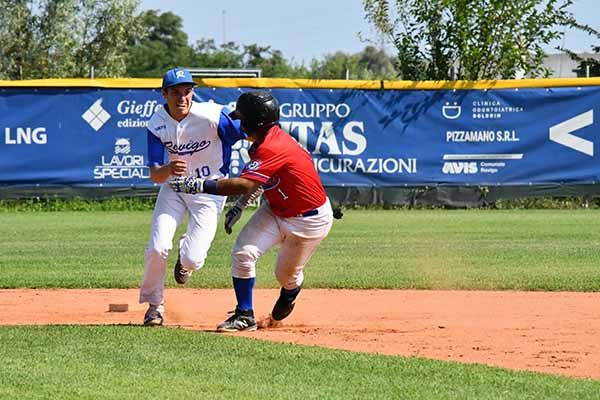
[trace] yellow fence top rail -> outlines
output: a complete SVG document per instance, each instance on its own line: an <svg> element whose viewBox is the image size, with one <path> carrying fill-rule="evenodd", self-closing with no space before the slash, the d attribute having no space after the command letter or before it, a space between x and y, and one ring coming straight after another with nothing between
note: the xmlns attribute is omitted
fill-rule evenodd
<svg viewBox="0 0 600 400"><path fill-rule="evenodd" d="M600 78L562 78L540 79L502 80L468 81L422 81L358 80L322 80L300 79L270 78L216 78L194 79L202 87L227 88L280 88L303 89L330 89L393 90L459 90L482 89L535 88L600 86ZM0 88L26 87L41 88L55 87L68 88L80 87L97 88L154 89L160 89L162 83L161 79L119 78L107 78L95 79L75 78L68 79L14 80L16 81L0 80Z"/></svg>

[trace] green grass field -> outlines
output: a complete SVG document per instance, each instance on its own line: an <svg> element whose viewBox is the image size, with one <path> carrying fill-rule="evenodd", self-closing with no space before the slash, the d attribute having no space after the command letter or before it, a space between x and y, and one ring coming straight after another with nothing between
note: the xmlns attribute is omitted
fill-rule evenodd
<svg viewBox="0 0 600 400"><path fill-rule="evenodd" d="M600 382L470 365L270 343L250 339L177 329L146 329L135 326L56 326L48 327L0 327L0 399L98 399L102 398L219 399L399 399L598 399ZM593 210L479 210L457 211L432 210L362 211L349 210L342 221L336 221L332 232L314 256L306 271L306 287L361 288L483 289L600 291L600 212ZM40 213L0 212L0 288L93 287L123 288L138 287L143 273L143 252L149 232L151 211L93 212L62 212ZM230 287L229 254L235 235L228 236L219 230L205 267L190 283L196 287ZM258 287L277 287L271 268L276 254L270 251L258 265Z"/></svg>
<svg viewBox="0 0 600 400"><path fill-rule="evenodd" d="M227 399L416 399L596 399L600 389L600 382L576 380L533 373L516 373L501 369L420 359L373 355L300 346L285 345L179 329L149 329L127 326L77 327L72 325L71 326L0 328L0 341L12 345L0 347L0 356L2 361L0 395L1 399Z"/></svg>
<svg viewBox="0 0 600 400"><path fill-rule="evenodd" d="M494 289L592 291L600 291L600 212L593 210L528 210L494 211L490 210L446 211L439 210L359 211L349 210L342 220L336 221L331 233L318 250L306 269L306 287L343 288ZM1 254L0 263L0 288L78 287L137 288L143 273L143 253L149 233L151 211L119 212L0 213ZM229 253L243 220L230 237L220 229L211 249L205 267L191 283L192 287L230 287L229 267ZM277 287L272 271L275 254L273 250L259 261L257 287ZM173 264L177 254L174 250L169 261Z"/></svg>

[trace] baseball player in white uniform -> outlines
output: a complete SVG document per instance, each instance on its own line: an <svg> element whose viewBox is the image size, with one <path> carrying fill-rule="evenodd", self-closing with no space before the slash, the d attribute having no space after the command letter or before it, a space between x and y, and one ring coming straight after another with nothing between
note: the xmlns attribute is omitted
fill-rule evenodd
<svg viewBox="0 0 600 400"><path fill-rule="evenodd" d="M245 136L240 130L239 121L232 120L226 107L210 102L193 102L193 88L195 84L190 73L186 69L176 68L166 72L163 78L162 91L166 104L155 112L148 123L148 155L151 181L164 184L171 176L193 175L199 178L212 180L227 177L229 170L231 146ZM166 184L160 188L154 211L149 242L145 251L145 271L140 291L140 303L150 303L144 318L144 325L151 326L164 324L164 298L163 294L167 261L177 227L187 213L189 220L186 233L179 242L179 255L174 271L175 280L183 285L194 272L203 266L209 248L215 236L219 216L223 209L227 197L210 194L194 194L176 193ZM169 160L164 161L165 149Z"/></svg>

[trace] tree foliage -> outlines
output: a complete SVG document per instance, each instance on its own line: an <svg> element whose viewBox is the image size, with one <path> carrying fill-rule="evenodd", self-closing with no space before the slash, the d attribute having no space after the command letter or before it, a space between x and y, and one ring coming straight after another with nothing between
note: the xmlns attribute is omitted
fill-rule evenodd
<svg viewBox="0 0 600 400"><path fill-rule="evenodd" d="M293 75L297 72L295 67L290 65L279 50L275 50L268 46L261 46L257 44L241 45L231 42L217 45L214 39L200 39L193 45L188 45L188 38L183 29L183 21L180 17L170 12L161 13L155 9L140 14L139 19L145 33L144 37L131 43L131 47L127 70L129 76L138 77L160 77L167 69L177 66L207 68L261 68L263 76L272 77L280 77Z"/></svg>
<svg viewBox="0 0 600 400"><path fill-rule="evenodd" d="M240 46L231 41L220 46L216 46L214 39L200 39L193 47L193 52L192 65L197 67L210 68L243 68L243 54L240 49Z"/></svg>
<svg viewBox="0 0 600 400"><path fill-rule="evenodd" d="M183 30L183 23L182 18L171 12L161 13L157 10L149 10L140 14L137 18L145 35L132 38L129 44L129 56L127 60L127 75L135 77L159 77L168 69L177 66L189 66L193 58L193 51L188 44L188 36Z"/></svg>
<svg viewBox="0 0 600 400"><path fill-rule="evenodd" d="M111 77L122 76L125 71L127 52L127 43L132 39L142 34L135 15L139 0L0 0L0 79L24 79L78 77L88 76L93 66L96 77Z"/></svg>
<svg viewBox="0 0 600 400"><path fill-rule="evenodd" d="M18 79L23 77L23 67L27 67L30 63L31 53L33 42L32 34L34 21L27 1L17 0L0 0L0 79Z"/></svg>
<svg viewBox="0 0 600 400"><path fill-rule="evenodd" d="M311 78L318 79L356 79L361 80L384 79L396 79L397 73L393 64L393 58L389 56L381 49L371 46L367 46L363 51L353 54L338 52L326 55L322 60L313 59L311 65L310 74Z"/></svg>
<svg viewBox="0 0 600 400"><path fill-rule="evenodd" d="M143 38L131 43L131 47L127 70L130 77L160 77L167 69L177 66L202 68L249 69L262 69L262 77L308 78L319 79L344 79L348 70L350 79L393 79L396 75L392 58L379 49L369 46L359 53L351 54L339 52L325 56L323 60L312 59L310 68L300 65L294 65L288 61L280 50L257 44L238 44L232 41L218 45L213 38L202 38L192 45L187 44L188 39L183 29L183 22L180 17L170 12L161 13L155 9L141 14L139 18L145 34Z"/></svg>
<svg viewBox="0 0 600 400"><path fill-rule="evenodd" d="M289 64L287 60L284 57L281 51L272 49L270 46L260 46L256 44L252 44L244 46L244 51L245 67L250 68L260 68L262 71L262 75L266 77L297 77L305 76L307 72L303 67L295 67Z"/></svg>
<svg viewBox="0 0 600 400"><path fill-rule="evenodd" d="M546 76L550 73L542 64L545 54L543 46L561 38L565 27L583 30L590 34L598 35L597 31L588 26L579 24L568 10L573 0L362 0L367 20L397 48L397 66L403 80L447 80L464 79L468 80L516 78L521 74L533 77Z"/></svg>
<svg viewBox="0 0 600 400"><path fill-rule="evenodd" d="M367 46L363 51L353 54L338 52L311 61L309 66L291 64L282 52L267 45L228 43L217 45L214 39L203 38L190 46L182 18L171 12L152 10L137 12L139 0L0 0L0 79L21 79L87 77L93 65L96 77L160 77L167 70L176 66L210 68L261 68L263 77L330 79L392 79L397 75L391 58L378 48Z"/></svg>

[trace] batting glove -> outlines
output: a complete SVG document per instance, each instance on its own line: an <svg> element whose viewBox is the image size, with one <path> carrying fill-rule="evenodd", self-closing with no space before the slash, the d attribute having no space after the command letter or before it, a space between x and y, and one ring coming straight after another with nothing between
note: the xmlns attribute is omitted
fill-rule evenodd
<svg viewBox="0 0 600 400"><path fill-rule="evenodd" d="M240 219L243 210L237 205L235 205L235 206L228 210L225 217L224 227L227 234L231 234L233 225Z"/></svg>
<svg viewBox="0 0 600 400"><path fill-rule="evenodd" d="M190 176L177 176L169 180L169 185L175 192L179 192L191 194L203 193L204 180L196 177Z"/></svg>

